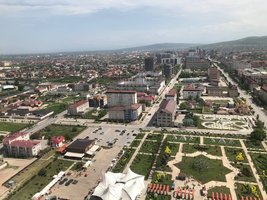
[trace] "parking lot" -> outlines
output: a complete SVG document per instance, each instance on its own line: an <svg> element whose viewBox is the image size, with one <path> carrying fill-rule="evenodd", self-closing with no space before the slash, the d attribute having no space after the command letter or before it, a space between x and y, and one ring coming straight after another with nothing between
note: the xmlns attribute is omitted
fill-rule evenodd
<svg viewBox="0 0 267 200"><path fill-rule="evenodd" d="M96 140L96 144L102 146L109 146L109 143L114 143L113 146L117 146L122 147L125 145L129 145L135 137L135 135L139 133L140 132L135 129L127 128L123 128L101 127L103 128L97 127L89 127L76 137L77 138L83 138L94 139Z"/></svg>
<svg viewBox="0 0 267 200"><path fill-rule="evenodd" d="M103 148L98 152L97 153L93 160L95 160L94 161L91 166L89 166L87 170L78 172L76 171L71 172L71 175L66 176L67 180L62 184L57 183L52 189L52 194L50 195L55 195L59 197L74 200L82 200L88 193L88 191L92 190L97 184L99 180L99 176L100 178L110 166L112 162L113 159L116 158L121 149L120 147L116 146L113 147L109 149L103 149ZM72 179L76 182L68 184L66 183L71 179ZM78 196L76 195L79 194Z"/></svg>

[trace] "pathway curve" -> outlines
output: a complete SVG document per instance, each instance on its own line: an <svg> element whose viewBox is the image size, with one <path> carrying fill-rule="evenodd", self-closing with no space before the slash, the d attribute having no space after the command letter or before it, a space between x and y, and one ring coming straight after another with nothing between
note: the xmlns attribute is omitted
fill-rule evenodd
<svg viewBox="0 0 267 200"><path fill-rule="evenodd" d="M240 139L240 142L247 158L249 164L252 170L253 174L255 178L260 191L262 195L263 199L267 199L267 195L265 191L264 192L264 188L256 169L252 161L251 156L250 156L246 147L244 143L244 140L242 139Z"/></svg>

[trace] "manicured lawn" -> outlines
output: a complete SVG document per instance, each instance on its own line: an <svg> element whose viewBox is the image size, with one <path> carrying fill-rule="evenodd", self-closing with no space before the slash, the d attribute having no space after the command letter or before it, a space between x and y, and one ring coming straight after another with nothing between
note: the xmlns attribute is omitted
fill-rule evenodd
<svg viewBox="0 0 267 200"><path fill-rule="evenodd" d="M190 143L200 143L200 138L198 137L182 136L180 135L168 135L167 137L167 141L177 142Z"/></svg>
<svg viewBox="0 0 267 200"><path fill-rule="evenodd" d="M154 154L157 153L160 145L160 141L156 142L150 141L144 141L144 142L141 147L139 152L146 153L150 153Z"/></svg>
<svg viewBox="0 0 267 200"><path fill-rule="evenodd" d="M244 152L242 149L230 148L225 147L225 152L227 157L230 161L235 162L240 162L247 163L248 161ZM237 159L237 155L240 153L242 153L243 160L239 160L239 161Z"/></svg>
<svg viewBox="0 0 267 200"><path fill-rule="evenodd" d="M156 183L164 185L170 185L168 186L172 187L172 182L173 184L172 177L170 174L166 174L158 172L155 172L153 175L152 181L150 182L155 183Z"/></svg>
<svg viewBox="0 0 267 200"><path fill-rule="evenodd" d="M222 186L220 187L214 187L208 190L208 197L211 198L212 198L212 192L214 192L215 193L215 197L216 196L216 192L224 194L227 194L227 198L230 193L230 189L227 187Z"/></svg>
<svg viewBox="0 0 267 200"><path fill-rule="evenodd" d="M29 126L29 124L18 123L8 122L0 122L0 131L5 131L13 133L23 129Z"/></svg>
<svg viewBox="0 0 267 200"><path fill-rule="evenodd" d="M264 147L263 146L261 143L257 143L250 141L252 140L247 140L243 142L245 143L245 144L248 149L256 149L262 151L264 151Z"/></svg>
<svg viewBox="0 0 267 200"><path fill-rule="evenodd" d="M137 135L135 139L142 139L143 138L145 134L144 133L141 133L137 134Z"/></svg>
<svg viewBox="0 0 267 200"><path fill-rule="evenodd" d="M167 142L169 143L167 144L171 150L171 155L174 156L176 155L179 149L180 144L174 143Z"/></svg>
<svg viewBox="0 0 267 200"><path fill-rule="evenodd" d="M163 138L163 134L148 134L147 138L146 139L150 140L154 140L161 141Z"/></svg>
<svg viewBox="0 0 267 200"><path fill-rule="evenodd" d="M239 169L240 171L240 172L235 178L235 180L241 181L252 182L256 182L255 177L254 178L253 173L249 165L241 164L243 163L239 164L233 164L232 162L232 166Z"/></svg>
<svg viewBox="0 0 267 200"><path fill-rule="evenodd" d="M222 156L222 153L220 147L218 146L197 145L183 144L183 148L182 152L185 153L193 153L197 151L203 151L208 153L209 154L216 156Z"/></svg>
<svg viewBox="0 0 267 200"><path fill-rule="evenodd" d="M138 154L135 158L133 162L130 167L132 171L138 174L144 175L146 180L148 178L150 170L151 170L153 162L154 162L154 156L141 154Z"/></svg>
<svg viewBox="0 0 267 200"><path fill-rule="evenodd" d="M133 141L130 146L133 147L138 147L139 143L140 145L141 140L133 140Z"/></svg>
<svg viewBox="0 0 267 200"><path fill-rule="evenodd" d="M240 140L226 139L210 138L206 138L205 136L204 140L204 144L220 145L223 146L230 146L241 147L241 145L239 141Z"/></svg>
<svg viewBox="0 0 267 200"><path fill-rule="evenodd" d="M117 173L118 172L122 172L124 169L127 163L128 163L135 151L135 149L127 149L120 159L115 166L112 171Z"/></svg>
<svg viewBox="0 0 267 200"><path fill-rule="evenodd" d="M51 103L47 106L45 110L54 111L54 115L58 114L64 111L68 108L69 104L64 102L54 102L56 103Z"/></svg>
<svg viewBox="0 0 267 200"><path fill-rule="evenodd" d="M90 111L87 112L87 114L86 112L84 116L72 116L70 117L79 118L88 119L99 120L106 115L108 111L106 110L108 109L102 109L100 110L94 109Z"/></svg>
<svg viewBox="0 0 267 200"><path fill-rule="evenodd" d="M71 161L61 160L57 159L44 168L46 172L46 175L42 176L36 175L27 183L20 189L11 197L10 196L9 200L26 199L31 199L34 194L38 192L42 189L53 179L52 176L58 174L60 171L64 171L73 164L73 161Z"/></svg>
<svg viewBox="0 0 267 200"><path fill-rule="evenodd" d="M53 136L57 136L64 135L67 140L70 139L74 138L76 136L86 128L87 127L82 126L78 126L64 125L59 125L53 124L43 129L32 136L32 137L37 138L42 137L40 136L45 136L45 138L50 138Z"/></svg>
<svg viewBox="0 0 267 200"><path fill-rule="evenodd" d="M206 183L213 180L214 181L220 181L224 182L226 181L225 176L226 174L231 172L232 171L224 167L222 161L220 160L213 160L201 155L202 156L192 157L183 157L181 162L174 165L176 166L184 173L188 176L192 176L197 180L203 183Z"/></svg>
<svg viewBox="0 0 267 200"><path fill-rule="evenodd" d="M257 193L255 194L254 195L251 191L251 186L253 185L248 185L237 183L236 184L236 190L235 188L236 194L238 199L240 199L243 197L241 196L248 197L253 197L260 198L262 199L258 186L254 185L252 186L255 187L256 187Z"/></svg>
<svg viewBox="0 0 267 200"><path fill-rule="evenodd" d="M264 154L250 154L256 168L258 173L260 176L260 178L264 186L266 192L267 190L267 156L266 154L262 155Z"/></svg>

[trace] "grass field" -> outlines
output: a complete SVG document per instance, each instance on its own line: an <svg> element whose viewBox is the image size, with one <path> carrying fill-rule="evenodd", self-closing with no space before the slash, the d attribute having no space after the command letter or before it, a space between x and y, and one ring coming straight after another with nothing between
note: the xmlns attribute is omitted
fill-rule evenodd
<svg viewBox="0 0 267 200"><path fill-rule="evenodd" d="M266 191L267 189L267 155L265 154L266 155L258 154L250 154L259 175L265 189Z"/></svg>
<svg viewBox="0 0 267 200"><path fill-rule="evenodd" d="M147 153L151 153L153 154L157 153L160 145L160 141L156 142L150 141L144 141L144 142L141 147L139 152Z"/></svg>
<svg viewBox="0 0 267 200"><path fill-rule="evenodd" d="M219 146L211 146L205 145L207 146L200 145L202 146L198 145L195 145L185 144L184 143L182 152L185 153L193 153L197 151L201 151L206 152L209 154L216 156L222 156L222 154L221 150Z"/></svg>
<svg viewBox="0 0 267 200"><path fill-rule="evenodd" d="M264 148L262 144L260 143L256 143L249 140L244 141L245 144L248 149L256 149L262 151L264 151Z"/></svg>
<svg viewBox="0 0 267 200"><path fill-rule="evenodd" d="M234 164L232 163L231 165L236 168L240 170L240 172L235 178L235 180L241 181L252 182L256 182L255 177L254 178L253 173L249 165L241 164L243 163L239 164Z"/></svg>
<svg viewBox="0 0 267 200"><path fill-rule="evenodd" d="M118 173L118 172L122 172L124 169L127 163L128 163L135 151L135 149L127 149L120 159L115 166L112 171Z"/></svg>
<svg viewBox="0 0 267 200"><path fill-rule="evenodd" d="M244 152L242 149L230 148L225 147L225 152L228 159L233 162L237 162L236 156L240 153L242 153L242 156L244 160L238 161L244 163L245 163L249 162L248 161Z"/></svg>
<svg viewBox="0 0 267 200"><path fill-rule="evenodd" d="M133 162L130 167L133 172L140 174L145 176L145 179L147 179L152 166L154 160L154 156L150 155L138 154L133 161Z"/></svg>
<svg viewBox="0 0 267 200"><path fill-rule="evenodd" d="M224 167L222 161L220 160L213 160L201 155L202 156L192 157L183 157L182 162L179 163L174 165L177 167L184 173L188 176L192 176L197 180L203 183L206 183L213 180L214 181L221 181L225 182L225 176L226 174L231 172L232 171Z"/></svg>
<svg viewBox="0 0 267 200"><path fill-rule="evenodd" d="M46 174L45 176L39 176L38 174L36 175L27 183L12 196L13 197L7 198L10 200L27 199L31 199L34 194L38 192L42 189L52 180L52 176L57 174L61 171L64 171L74 163L72 161L60 160L56 160L52 162L45 168Z"/></svg>
<svg viewBox="0 0 267 200"><path fill-rule="evenodd" d="M138 147L139 143L140 145L141 140L133 140L133 141L130 146L131 147Z"/></svg>
<svg viewBox="0 0 267 200"><path fill-rule="evenodd" d="M0 122L0 131L5 131L13 133L23 129L29 126L29 124L18 123L8 122Z"/></svg>
<svg viewBox="0 0 267 200"><path fill-rule="evenodd" d="M73 138L76 136L86 128L87 127L82 126L78 126L62 125L57 125L53 124L45 128L33 135L34 138L38 138L42 136L45 136L45 138L49 138L53 136L58 136L62 135L68 140Z"/></svg>
<svg viewBox="0 0 267 200"><path fill-rule="evenodd" d="M135 139L141 139L146 135L143 133L139 133L136 137Z"/></svg>
<svg viewBox="0 0 267 200"><path fill-rule="evenodd" d="M156 183L164 185L169 185L171 189L173 181L172 180L172 176L169 174L167 174L156 172L153 174L152 183Z"/></svg>

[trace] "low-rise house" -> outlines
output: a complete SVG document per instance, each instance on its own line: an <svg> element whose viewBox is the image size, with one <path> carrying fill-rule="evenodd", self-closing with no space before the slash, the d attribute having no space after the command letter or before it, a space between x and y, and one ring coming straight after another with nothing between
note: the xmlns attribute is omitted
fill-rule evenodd
<svg viewBox="0 0 267 200"><path fill-rule="evenodd" d="M57 148L63 146L65 141L65 137L63 136L52 136L51 139L51 146Z"/></svg>
<svg viewBox="0 0 267 200"><path fill-rule="evenodd" d="M165 95L166 100L172 100L176 101L177 97L177 93L176 89L172 88L174 89L172 89L168 92L169 93Z"/></svg>
<svg viewBox="0 0 267 200"><path fill-rule="evenodd" d="M204 88L201 85L197 84L188 84L184 86L183 91L183 99L188 99L190 97L194 98L199 97L200 97Z"/></svg>

